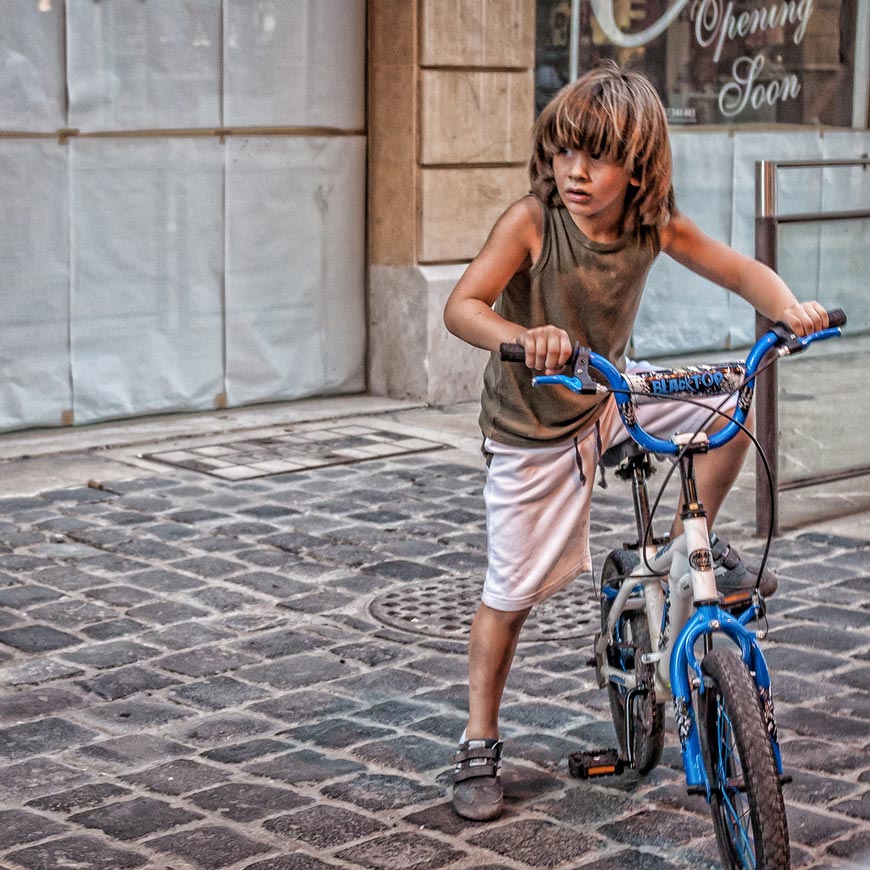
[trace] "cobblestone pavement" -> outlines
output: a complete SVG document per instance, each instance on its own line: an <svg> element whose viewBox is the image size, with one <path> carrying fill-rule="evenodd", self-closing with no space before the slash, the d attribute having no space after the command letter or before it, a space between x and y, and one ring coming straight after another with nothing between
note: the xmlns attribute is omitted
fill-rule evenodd
<svg viewBox="0 0 870 870"><path fill-rule="evenodd" d="M650 775L581 782L567 775L566 755L576 749L615 744L605 696L594 684L587 636L548 637L546 619L520 648L504 702L507 810L497 823L477 824L457 819L448 804L447 761L464 724L464 644L454 628L426 631L425 601L403 631L372 616L371 603L384 593L441 582L446 599L481 575L485 561L481 468L432 452L233 483L185 470L143 470L102 490L83 486L0 500L0 761L0 870L92 870L220 868L231 870L526 870L532 868L660 870L719 866L706 805L685 793L675 740L669 733L663 764ZM870 664L870 541L794 531L777 542L773 558L781 577L766 648L774 677L784 757L794 780L786 789L795 868L870 867ZM593 539L595 562L625 537L627 501L622 485L597 493ZM473 597L456 598L456 622L469 618ZM731 521L728 533L755 548L746 526ZM592 592L583 580L574 591L579 615Z"/></svg>

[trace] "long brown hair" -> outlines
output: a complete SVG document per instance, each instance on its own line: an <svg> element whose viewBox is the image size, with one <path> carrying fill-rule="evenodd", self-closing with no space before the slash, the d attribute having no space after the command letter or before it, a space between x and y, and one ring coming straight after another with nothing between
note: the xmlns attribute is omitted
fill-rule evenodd
<svg viewBox="0 0 870 870"><path fill-rule="evenodd" d="M591 154L601 154L622 164L639 186L629 188L624 223L626 229L642 234L647 230L664 226L676 212L672 180L672 161L666 116L661 101L648 79L639 73L621 70L615 63L608 60L561 89L544 109L535 123L533 135L533 152L529 166L532 193L552 207L560 202L552 167L553 156L564 148L584 150Z"/></svg>

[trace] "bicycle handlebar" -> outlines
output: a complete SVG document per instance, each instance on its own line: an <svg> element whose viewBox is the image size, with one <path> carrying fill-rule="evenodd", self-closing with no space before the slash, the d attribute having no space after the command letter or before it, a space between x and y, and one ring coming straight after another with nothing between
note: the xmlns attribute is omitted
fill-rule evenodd
<svg viewBox="0 0 870 870"><path fill-rule="evenodd" d="M738 392L737 410L726 425L708 438L708 449L715 449L725 444L741 431L750 409L754 391L754 378L763 359L772 348L784 355L799 353L816 341L841 336L840 327L846 324L846 316L841 308L828 311L829 327L807 336L796 336L785 324L777 323L755 342L743 363L727 363L710 366L693 366L682 370L641 372L625 374L604 357L578 345L567 363L573 369L573 375L547 375L533 377L533 385L562 385L576 393L587 394L613 393L624 425L633 439L648 452L675 455L683 448L678 443L649 434L638 422L634 412L636 395L662 398L680 396L710 396ZM500 346L501 359L508 362L525 362L525 350L520 344L504 344ZM606 386L590 378L589 370L597 372L606 382Z"/></svg>
<svg viewBox="0 0 870 870"><path fill-rule="evenodd" d="M838 328L846 325L847 319L845 312L842 309L838 308L836 309L832 309L827 312L829 321L829 328Z"/></svg>

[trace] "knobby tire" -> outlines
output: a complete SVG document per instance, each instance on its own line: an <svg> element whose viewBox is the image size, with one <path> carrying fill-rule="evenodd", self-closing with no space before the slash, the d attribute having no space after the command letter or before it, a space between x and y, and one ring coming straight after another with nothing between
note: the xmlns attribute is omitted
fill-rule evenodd
<svg viewBox="0 0 870 870"><path fill-rule="evenodd" d="M723 865L728 870L787 870L790 866L788 830L781 786L757 688L741 658L732 650L717 648L707 653L702 663L702 671L705 676L705 691L698 696L699 723L705 763L712 791L710 808Z"/></svg>

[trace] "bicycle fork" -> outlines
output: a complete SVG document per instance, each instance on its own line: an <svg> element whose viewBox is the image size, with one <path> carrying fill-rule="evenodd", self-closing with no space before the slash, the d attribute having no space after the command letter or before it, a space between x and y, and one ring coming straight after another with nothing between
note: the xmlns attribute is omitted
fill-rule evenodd
<svg viewBox="0 0 870 870"><path fill-rule="evenodd" d="M714 633L722 633L728 636L740 650L742 660L749 670L757 689L775 760L778 774L784 775L772 700L770 675L755 634L746 628L745 622L753 617L751 607L738 620L715 604L700 605L680 632L676 640L670 662L670 680L674 703L674 708L687 784L690 791L699 791L710 798L710 787L704 766L696 714L692 702L693 688L701 695L706 689L700 663L694 652L695 643L704 637L706 653Z"/></svg>
<svg viewBox="0 0 870 870"><path fill-rule="evenodd" d="M697 718L692 702L692 689L701 694L706 690L700 662L695 653L696 642L702 638L704 655L711 650L714 633L724 634L739 648L741 657L756 686L775 760L778 774L783 775L782 762L773 707L769 672L755 633L746 628L746 624L755 614L755 605L751 606L737 619L719 607L706 514L697 494L694 470L694 454L706 449L705 440L698 446L691 442L679 461L683 500L681 512L695 613L688 618L675 639L668 666L669 678L687 785L690 791L701 791L710 800L710 786L703 760Z"/></svg>

